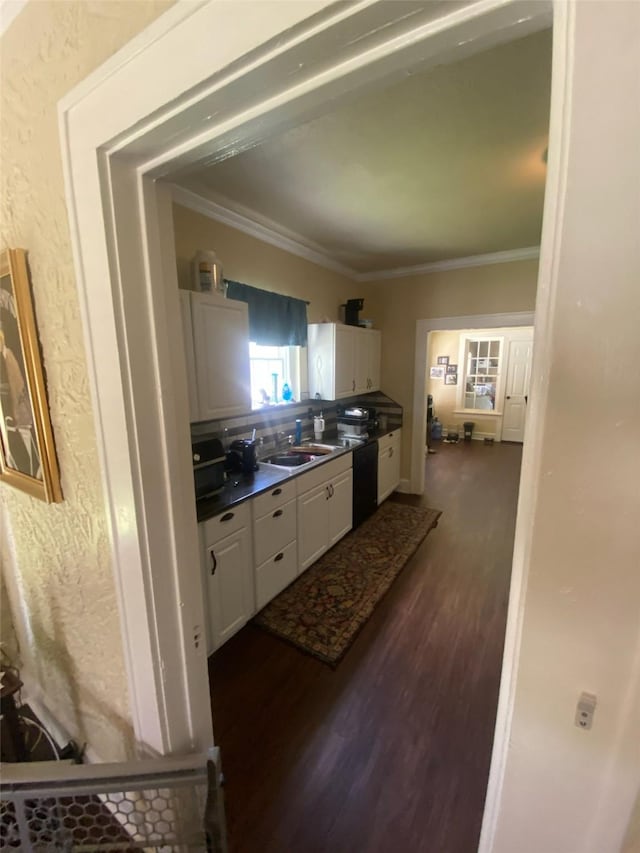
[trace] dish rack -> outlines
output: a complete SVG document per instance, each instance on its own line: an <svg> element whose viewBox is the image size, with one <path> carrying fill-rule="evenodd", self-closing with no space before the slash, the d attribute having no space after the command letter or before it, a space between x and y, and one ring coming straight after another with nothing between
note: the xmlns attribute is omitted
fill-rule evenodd
<svg viewBox="0 0 640 853"><path fill-rule="evenodd" d="M3 764L0 791L0 851L83 853L93 851L139 853L143 851L228 853L222 793L220 787L219 751L216 747L207 753L178 758L173 757L114 764L77 765L63 762L43 762Z"/></svg>

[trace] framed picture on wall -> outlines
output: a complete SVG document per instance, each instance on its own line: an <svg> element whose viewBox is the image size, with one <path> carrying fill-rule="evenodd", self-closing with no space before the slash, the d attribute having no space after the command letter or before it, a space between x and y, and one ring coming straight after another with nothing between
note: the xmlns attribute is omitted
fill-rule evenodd
<svg viewBox="0 0 640 853"><path fill-rule="evenodd" d="M437 357L437 364L440 365L447 365L449 362L449 357L447 356L439 356L441 357Z"/></svg>
<svg viewBox="0 0 640 853"><path fill-rule="evenodd" d="M457 371L458 365L456 364L447 364L446 369L446 373L449 374L457 374L458 370Z"/></svg>
<svg viewBox="0 0 640 853"><path fill-rule="evenodd" d="M445 368L441 366L432 366L430 369L430 379L442 379L445 374Z"/></svg>
<svg viewBox="0 0 640 853"><path fill-rule="evenodd" d="M444 378L445 380L445 385L457 385L457 380L458 378L456 373L447 373Z"/></svg>
<svg viewBox="0 0 640 853"><path fill-rule="evenodd" d="M46 393L46 389L32 302L25 251L21 249L9 249L0 253L0 480L46 502L57 502L63 500Z"/></svg>

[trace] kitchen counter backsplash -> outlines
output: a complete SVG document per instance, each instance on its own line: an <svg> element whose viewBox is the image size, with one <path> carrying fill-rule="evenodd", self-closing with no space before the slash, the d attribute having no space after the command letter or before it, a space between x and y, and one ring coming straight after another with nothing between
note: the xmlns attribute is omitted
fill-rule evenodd
<svg viewBox="0 0 640 853"><path fill-rule="evenodd" d="M303 438L314 438L313 427L313 418L322 412L325 420L325 436L335 435L337 430L337 408L358 405L369 408L375 408L378 415L387 415L387 431L402 427L402 407L390 398L378 391L331 402L311 400L257 410L245 416L214 420L190 424L192 439L211 437L220 438L226 450L231 441L237 438L249 438L255 427L257 439L263 438L265 452L273 449L279 433L295 436L295 422L298 417L302 420L302 430ZM278 442L284 441L281 435Z"/></svg>

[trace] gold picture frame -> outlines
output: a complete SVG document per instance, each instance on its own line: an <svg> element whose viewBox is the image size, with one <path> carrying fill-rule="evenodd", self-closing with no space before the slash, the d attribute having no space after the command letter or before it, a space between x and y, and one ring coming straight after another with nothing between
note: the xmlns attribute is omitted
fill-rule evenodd
<svg viewBox="0 0 640 853"><path fill-rule="evenodd" d="M6 249L0 253L0 480L46 502L59 502L63 499L48 405L44 375L37 334L25 251L21 249Z"/></svg>

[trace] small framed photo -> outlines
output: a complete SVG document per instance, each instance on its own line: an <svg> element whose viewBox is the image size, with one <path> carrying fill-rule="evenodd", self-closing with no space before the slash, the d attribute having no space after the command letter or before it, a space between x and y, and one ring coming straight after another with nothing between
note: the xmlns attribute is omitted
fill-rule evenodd
<svg viewBox="0 0 640 853"><path fill-rule="evenodd" d="M449 374L457 374L457 369L458 365L449 363L446 367L446 373Z"/></svg>
<svg viewBox="0 0 640 853"><path fill-rule="evenodd" d="M445 374L445 370L444 366L432 366L430 369L430 379L442 379Z"/></svg>
<svg viewBox="0 0 640 853"><path fill-rule="evenodd" d="M449 361L449 357L447 356L441 356L437 357L437 364L440 365L448 365Z"/></svg>
<svg viewBox="0 0 640 853"><path fill-rule="evenodd" d="M457 373L447 373L444 378L445 380L445 385L457 385Z"/></svg>

